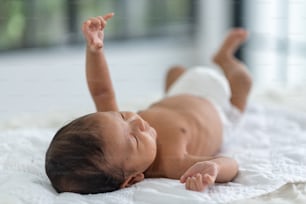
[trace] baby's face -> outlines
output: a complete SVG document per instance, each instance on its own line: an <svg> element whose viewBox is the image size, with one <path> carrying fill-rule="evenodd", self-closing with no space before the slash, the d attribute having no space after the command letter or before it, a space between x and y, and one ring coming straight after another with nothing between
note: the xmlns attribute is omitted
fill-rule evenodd
<svg viewBox="0 0 306 204"><path fill-rule="evenodd" d="M136 171L139 173L143 173L153 162L156 156L156 132L154 128L153 128L136 113L128 112L99 112L94 114L96 118L100 121L103 133L103 138L106 144L105 149L106 147L106 159L114 165L119 165L117 166L122 167L127 171Z"/></svg>

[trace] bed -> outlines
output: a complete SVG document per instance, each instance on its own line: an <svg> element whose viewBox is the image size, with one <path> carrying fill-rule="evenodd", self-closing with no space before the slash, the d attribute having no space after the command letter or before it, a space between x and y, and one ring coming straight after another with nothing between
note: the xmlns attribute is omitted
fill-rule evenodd
<svg viewBox="0 0 306 204"><path fill-rule="evenodd" d="M166 179L147 179L131 187L110 193L90 195L80 195L72 193L57 194L52 187L44 171L44 154L49 143L56 130L62 123L71 119L81 113L52 114L45 116L29 116L10 120L0 124L0 204L7 204L57 204L64 203L87 204L120 203L237 203L306 203L306 112L303 112L282 107L278 107L256 102L251 102L240 126L232 136L232 140L222 148L221 154L231 156L238 160L240 166L238 176L233 182L211 186L204 192L194 192L185 190L183 185L176 180ZM127 107L137 109L138 107Z"/></svg>

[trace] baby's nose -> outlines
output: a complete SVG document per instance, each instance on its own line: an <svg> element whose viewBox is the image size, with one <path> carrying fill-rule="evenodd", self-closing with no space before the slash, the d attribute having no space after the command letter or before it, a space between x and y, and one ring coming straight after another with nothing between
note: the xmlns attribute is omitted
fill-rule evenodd
<svg viewBox="0 0 306 204"><path fill-rule="evenodd" d="M134 116L131 122L132 122L133 126L141 131L145 131L146 130L146 126L145 121L144 121L140 118L136 116Z"/></svg>

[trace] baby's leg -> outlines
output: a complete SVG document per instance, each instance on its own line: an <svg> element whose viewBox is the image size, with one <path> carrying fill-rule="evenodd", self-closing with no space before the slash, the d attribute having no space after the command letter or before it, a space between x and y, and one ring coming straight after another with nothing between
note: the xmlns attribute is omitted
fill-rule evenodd
<svg viewBox="0 0 306 204"><path fill-rule="evenodd" d="M233 29L228 35L224 41L220 49L216 54L213 59L216 64L220 66L229 82L232 94L231 99L231 103L238 108L242 112L245 110L249 93L251 89L252 84L252 80L250 75L245 65L234 56L234 54L238 47L246 40L247 36L247 32L242 29Z"/></svg>
<svg viewBox="0 0 306 204"><path fill-rule="evenodd" d="M166 77L165 88L165 92L167 92L173 83L186 71L186 68L182 66L174 66L170 68L167 73Z"/></svg>

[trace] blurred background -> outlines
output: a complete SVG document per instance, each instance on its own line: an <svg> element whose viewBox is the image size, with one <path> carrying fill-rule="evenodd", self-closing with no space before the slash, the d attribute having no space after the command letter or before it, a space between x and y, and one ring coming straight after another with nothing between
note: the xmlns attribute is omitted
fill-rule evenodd
<svg viewBox="0 0 306 204"><path fill-rule="evenodd" d="M167 68L177 63L189 67L197 65L203 65L214 66L211 61L211 57L231 27L243 27L250 31L250 35L248 40L237 53L237 57L243 60L247 65L254 77L255 83L255 90L272 90L271 93L298 90L304 90L306 75L306 1L300 0L140 0L0 0L0 119L5 120L11 117L26 114L44 114L52 112L75 111L94 111L94 107L87 90L85 76L85 45L80 28L83 21L90 17L104 14L108 12L115 12L115 17L110 20L105 31L105 50L117 94L118 104L140 103L144 100L161 97L163 90L163 81ZM300 95L296 94L290 96L292 100L298 100Z"/></svg>

